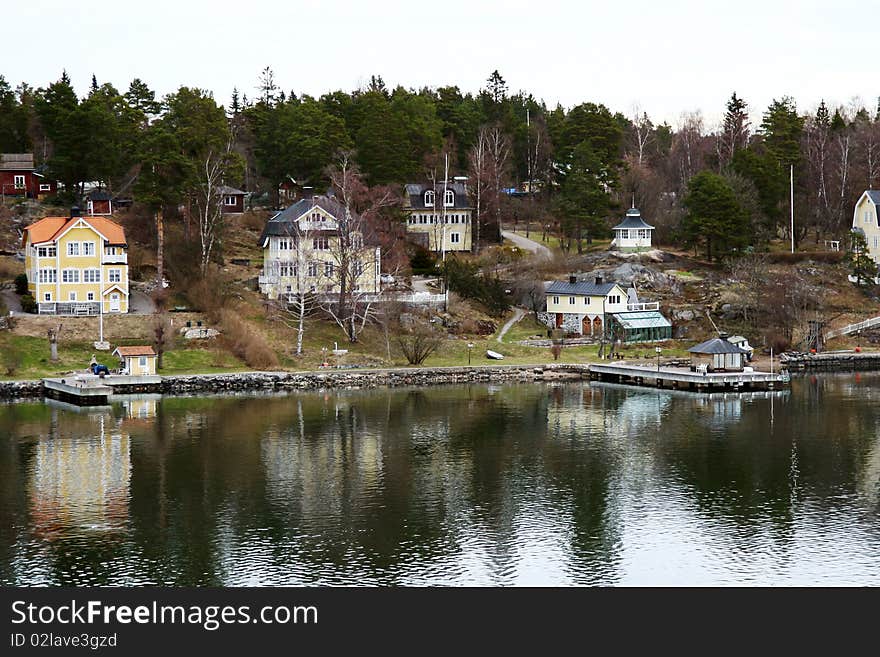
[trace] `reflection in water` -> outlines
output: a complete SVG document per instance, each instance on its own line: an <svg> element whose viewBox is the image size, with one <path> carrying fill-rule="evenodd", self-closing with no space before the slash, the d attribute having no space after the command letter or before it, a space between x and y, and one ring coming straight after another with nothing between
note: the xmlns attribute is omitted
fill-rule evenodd
<svg viewBox="0 0 880 657"><path fill-rule="evenodd" d="M801 378L786 392L708 395L601 384L458 386L416 389L179 398L131 395L110 407L86 411L38 403L0 405L0 520L0 582L20 584L432 584L529 585L584 584L877 583L880 444L874 400L880 376Z"/></svg>

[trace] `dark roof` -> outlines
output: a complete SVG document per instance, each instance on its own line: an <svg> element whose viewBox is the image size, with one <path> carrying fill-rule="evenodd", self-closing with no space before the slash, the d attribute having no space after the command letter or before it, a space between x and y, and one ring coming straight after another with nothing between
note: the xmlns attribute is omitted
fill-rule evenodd
<svg viewBox="0 0 880 657"><path fill-rule="evenodd" d="M218 194L223 196L240 195L246 195L246 192L233 187L227 186L220 186L218 189Z"/></svg>
<svg viewBox="0 0 880 657"><path fill-rule="evenodd" d="M100 189L93 189L86 194L84 198L94 201L106 201L111 200L111 196L106 190Z"/></svg>
<svg viewBox="0 0 880 657"><path fill-rule="evenodd" d="M634 207L628 210L624 219L621 223L614 227L614 229L653 229L654 227L646 223L641 217L640 211Z"/></svg>
<svg viewBox="0 0 880 657"><path fill-rule="evenodd" d="M689 353L706 354L720 354L735 353L746 354L747 352L739 347L730 343L727 339L717 338L712 338L689 349Z"/></svg>
<svg viewBox="0 0 880 657"><path fill-rule="evenodd" d="M270 218L265 227L260 237L260 244L264 243L267 237L291 235L295 232L290 229L292 224L315 207L319 207L329 213L337 221L344 216L345 208L335 198L326 196L315 196L302 199Z"/></svg>
<svg viewBox="0 0 880 657"><path fill-rule="evenodd" d="M547 294L573 295L594 296L606 296L618 283L612 282L597 284L594 282L578 282L573 284L567 281L554 281L546 290Z"/></svg>
<svg viewBox="0 0 880 657"><path fill-rule="evenodd" d="M425 184L410 183L405 186L407 207L411 209L443 210L442 202L444 189L443 181L433 185L429 183ZM466 186L461 182L451 182L446 185L446 190L454 192L454 205L446 209L471 209ZM426 206L424 200L424 193L432 188L435 192L434 207Z"/></svg>
<svg viewBox="0 0 880 657"><path fill-rule="evenodd" d="M871 201L876 205L880 205L880 190L866 190L865 194L866 193Z"/></svg>
<svg viewBox="0 0 880 657"><path fill-rule="evenodd" d="M0 156L0 170L14 171L17 170L34 170L33 153L2 153Z"/></svg>

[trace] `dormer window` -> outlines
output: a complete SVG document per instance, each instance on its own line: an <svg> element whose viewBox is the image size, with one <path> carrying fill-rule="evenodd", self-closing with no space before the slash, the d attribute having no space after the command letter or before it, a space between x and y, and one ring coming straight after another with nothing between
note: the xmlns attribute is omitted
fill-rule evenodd
<svg viewBox="0 0 880 657"><path fill-rule="evenodd" d="M444 195L444 207L453 207L455 200L454 192L451 190L447 190Z"/></svg>
<svg viewBox="0 0 880 657"><path fill-rule="evenodd" d="M427 190L424 195L424 201L425 207L434 207L435 192L431 190Z"/></svg>

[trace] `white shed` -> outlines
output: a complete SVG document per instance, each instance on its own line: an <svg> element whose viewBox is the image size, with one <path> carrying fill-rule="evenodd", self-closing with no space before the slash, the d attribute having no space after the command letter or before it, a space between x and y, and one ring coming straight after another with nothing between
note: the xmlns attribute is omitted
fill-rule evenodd
<svg viewBox="0 0 880 657"><path fill-rule="evenodd" d="M627 212L623 221L613 228L614 238L611 243L611 247L623 251L631 251L650 250L652 246L652 234L654 227L646 223L641 217L640 210L631 207Z"/></svg>

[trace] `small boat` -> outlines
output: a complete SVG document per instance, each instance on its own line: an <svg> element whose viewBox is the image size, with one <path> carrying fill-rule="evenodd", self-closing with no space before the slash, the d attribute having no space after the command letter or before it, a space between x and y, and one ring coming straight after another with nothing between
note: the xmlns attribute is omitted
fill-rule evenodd
<svg viewBox="0 0 880 657"><path fill-rule="evenodd" d="M487 350L486 355L488 359L501 360L505 359L503 355L497 352L491 350Z"/></svg>

